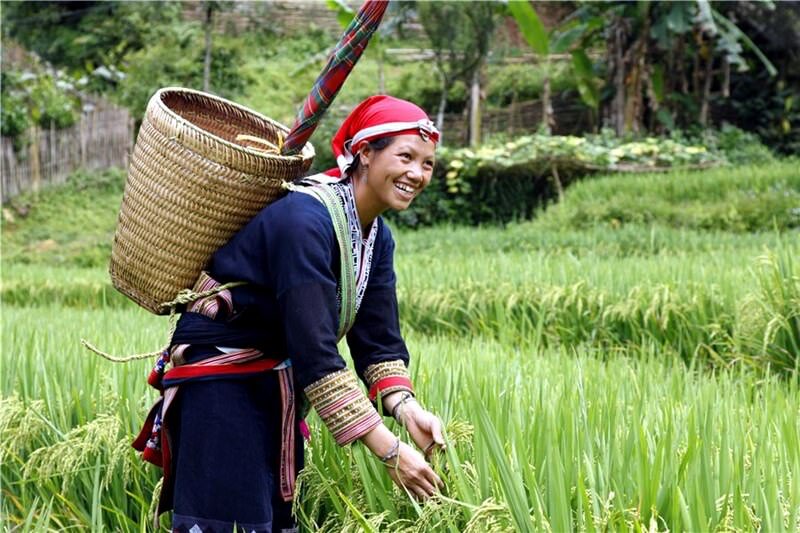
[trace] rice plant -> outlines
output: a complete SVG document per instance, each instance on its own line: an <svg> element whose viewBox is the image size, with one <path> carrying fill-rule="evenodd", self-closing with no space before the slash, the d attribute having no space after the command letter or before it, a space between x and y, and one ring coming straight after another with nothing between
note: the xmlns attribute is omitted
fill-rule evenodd
<svg viewBox="0 0 800 533"><path fill-rule="evenodd" d="M295 511L305 531L483 532L488 531L799 531L800 523L800 274L796 260L800 247L796 231L739 233L682 229L663 220L653 224L599 223L580 231L559 224L618 190L619 183L599 184L575 190L577 208L557 210L543 220L492 228L442 228L396 232L398 286L402 323L412 355L412 374L421 402L444 420L449 446L432 460L447 486L424 505L393 486L382 465L360 444L340 449L315 417ZM157 394L145 384L151 361L115 365L81 348L82 336L110 353L146 353L164 345L168 320L148 314L114 291L105 270L92 259L104 245L99 237L86 245L65 242L65 249L28 246L27 238L49 240L45 227L75 232L84 216L76 212L66 228L53 221L23 228L3 262L0 373L0 528L17 531L86 530L145 531L150 528L159 473L128 447ZM650 187L684 209L707 197L708 184L683 181L680 189L640 176L624 186L627 195ZM754 188L771 196L769 169L747 169ZM792 169L785 163L776 167L779 179ZM720 184L726 177L714 174L711 184Z"/></svg>
<svg viewBox="0 0 800 533"><path fill-rule="evenodd" d="M414 356L413 377L423 403L445 419L450 447L434 461L447 486L435 500L421 506L393 487L382 466L359 444L340 450L315 419L307 469L302 475L298 515L307 530L343 531L620 530L638 529L703 530L757 529L791 531L800 526L800 426L800 387L797 380L755 373L743 367L714 374L686 366L677 355L644 341L633 358L606 354L603 361L591 343L574 347L524 348L479 336L462 339L410 333L408 342ZM138 531L146 526L157 474L126 447L154 397L145 382L147 362L118 366L83 352L76 339L83 333L95 333L97 341L113 351L145 350L161 342L163 319L135 310L78 310L44 307L6 310L3 340L2 479L5 526L94 529Z"/></svg>

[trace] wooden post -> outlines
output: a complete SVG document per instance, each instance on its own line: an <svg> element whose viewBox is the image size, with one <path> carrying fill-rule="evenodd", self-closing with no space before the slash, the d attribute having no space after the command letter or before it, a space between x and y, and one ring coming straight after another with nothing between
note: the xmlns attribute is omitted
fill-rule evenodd
<svg viewBox="0 0 800 533"><path fill-rule="evenodd" d="M31 177L31 188L34 192L38 191L40 187L41 177L39 150L40 143L39 140L39 128L35 125L30 128L30 137L29 156Z"/></svg>
<svg viewBox="0 0 800 533"><path fill-rule="evenodd" d="M54 121L51 120L50 123L48 144L49 142L49 163L48 167L49 173L47 181L48 184L52 184L61 180L61 174L60 176L61 167L60 162L58 161L56 149L56 137Z"/></svg>
<svg viewBox="0 0 800 533"><path fill-rule="evenodd" d="M470 129L469 143L471 147L475 147L479 145L481 141L480 134L481 125L480 106L480 90L479 69L476 69L473 75L471 87L470 110L470 122L469 131Z"/></svg>
<svg viewBox="0 0 800 533"><path fill-rule="evenodd" d="M79 124L79 134L80 156L80 165L82 168L86 166L86 146L85 123L85 114L81 113Z"/></svg>

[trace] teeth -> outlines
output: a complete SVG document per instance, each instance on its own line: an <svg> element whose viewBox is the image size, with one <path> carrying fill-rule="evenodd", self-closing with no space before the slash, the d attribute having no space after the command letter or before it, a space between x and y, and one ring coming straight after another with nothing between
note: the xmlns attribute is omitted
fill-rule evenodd
<svg viewBox="0 0 800 533"><path fill-rule="evenodd" d="M399 183L395 183L395 187L396 187L402 191L407 192L405 193L410 193L414 192L414 191L413 187L403 184Z"/></svg>

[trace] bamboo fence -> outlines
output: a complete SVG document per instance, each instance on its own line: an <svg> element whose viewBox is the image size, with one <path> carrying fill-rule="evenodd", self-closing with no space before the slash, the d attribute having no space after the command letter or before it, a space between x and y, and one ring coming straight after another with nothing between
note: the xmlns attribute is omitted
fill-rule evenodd
<svg viewBox="0 0 800 533"><path fill-rule="evenodd" d="M127 110L113 107L97 106L93 110L83 113L78 123L69 128L62 129L33 127L30 131L17 149L12 138L2 137L2 167L0 171L0 194L3 204L24 191L35 191L47 186L64 182L69 174L81 168L91 170L113 167L127 168L129 154L133 144L134 134L134 123Z"/></svg>

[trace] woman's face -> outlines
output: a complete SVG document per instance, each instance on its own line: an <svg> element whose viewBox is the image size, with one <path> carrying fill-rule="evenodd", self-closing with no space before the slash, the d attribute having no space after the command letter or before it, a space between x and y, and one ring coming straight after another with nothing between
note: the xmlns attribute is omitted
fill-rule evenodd
<svg viewBox="0 0 800 533"><path fill-rule="evenodd" d="M413 199L430 183L435 161L435 144L429 140L424 140L417 134L408 134L394 137L392 142L381 151L375 151L367 143L361 151L360 156L362 169L366 169L366 180L361 175L357 187L357 197L360 196L359 213L371 218L378 215L387 209L402 210L408 208Z"/></svg>

